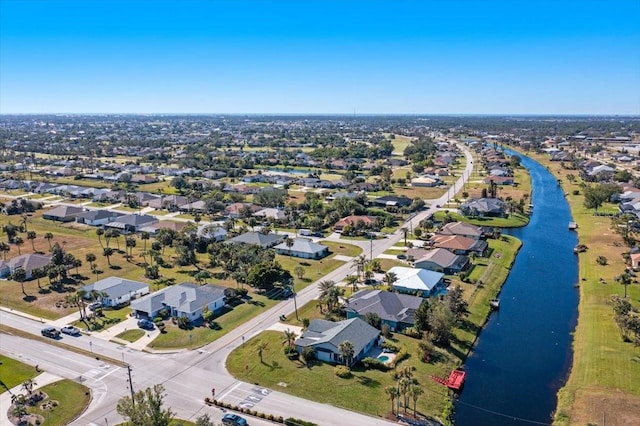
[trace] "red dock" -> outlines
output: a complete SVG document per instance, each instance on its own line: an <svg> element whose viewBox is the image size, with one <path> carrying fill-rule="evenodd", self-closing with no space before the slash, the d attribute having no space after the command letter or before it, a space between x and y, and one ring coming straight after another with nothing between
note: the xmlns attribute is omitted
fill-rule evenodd
<svg viewBox="0 0 640 426"><path fill-rule="evenodd" d="M433 380L451 389L456 391L460 390L464 383L466 375L465 371L459 370L452 370L447 380L437 376L431 376Z"/></svg>

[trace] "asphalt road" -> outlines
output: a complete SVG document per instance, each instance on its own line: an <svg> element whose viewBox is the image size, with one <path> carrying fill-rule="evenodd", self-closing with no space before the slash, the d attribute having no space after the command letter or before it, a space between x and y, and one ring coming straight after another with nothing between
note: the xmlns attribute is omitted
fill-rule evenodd
<svg viewBox="0 0 640 426"><path fill-rule="evenodd" d="M101 356L122 360L130 365L134 389L138 390L162 383L166 390L166 404L174 410L179 418L193 420L204 413L209 413L213 420L219 420L223 413L219 408L204 406L203 399L211 394L211 388L216 388L216 398L235 404L242 404L255 410L285 417L291 416L315 422L321 425L387 425L392 423L385 420L314 402L236 380L226 370L225 361L230 352L246 339L261 332L279 320L280 316L294 314L294 299L289 299L280 303L201 349L167 354L152 354L133 350L118 344L84 335L79 337L63 336L60 342L94 352L94 357L79 354L40 342L15 336L1 335L0 352L32 365L37 365L51 373L81 382L92 389L93 398L87 411L73 425L116 425L122 420L115 408L118 399L129 394L127 369L101 361ZM431 207L411 218L404 226L409 227L430 216L442 205L447 203L470 175L473 167L471 154L464 148L467 164L464 172L449 191L438 199L432 201ZM4 311L0 311L0 323L39 335L43 323ZM385 238L367 242L370 252L365 254L374 258L402 239L402 231L397 231ZM297 306L302 306L320 296L317 282L299 292L296 297ZM353 264L345 264L320 279L340 281L356 270ZM267 425L271 422L250 418L250 425Z"/></svg>

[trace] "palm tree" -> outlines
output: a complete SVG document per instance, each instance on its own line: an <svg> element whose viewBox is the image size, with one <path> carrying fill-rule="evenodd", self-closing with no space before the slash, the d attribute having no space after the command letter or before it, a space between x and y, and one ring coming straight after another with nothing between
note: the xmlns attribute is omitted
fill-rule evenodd
<svg viewBox="0 0 640 426"><path fill-rule="evenodd" d="M358 276L356 275L349 275L346 277L345 278L346 283L352 287L352 291L355 292L358 290Z"/></svg>
<svg viewBox="0 0 640 426"><path fill-rule="evenodd" d="M6 260L6 253L10 251L10 247L7 243L3 242L0 242L0 251L1 251L3 256L3 260Z"/></svg>
<svg viewBox="0 0 640 426"><path fill-rule="evenodd" d="M26 296L28 296L27 295L24 288L24 282L26 279L26 272L24 268L20 267L19 267L14 270L14 271L12 275L12 279L17 282L21 284L22 293Z"/></svg>
<svg viewBox="0 0 640 426"><path fill-rule="evenodd" d="M125 244L126 248L128 251L128 258L129 260L132 256L132 250L136 245L136 240L133 236L129 236L125 238Z"/></svg>
<svg viewBox="0 0 640 426"><path fill-rule="evenodd" d="M31 277L37 279L37 284L39 289L42 290L40 279L44 277L46 273L44 268L35 268L31 270Z"/></svg>
<svg viewBox="0 0 640 426"><path fill-rule="evenodd" d="M91 253L87 253L85 257L85 260L89 263L91 267L93 267L96 260L97 259L95 254Z"/></svg>
<svg viewBox="0 0 640 426"><path fill-rule="evenodd" d="M302 266L298 265L294 268L294 272L299 279L302 279L304 276L305 270Z"/></svg>
<svg viewBox="0 0 640 426"><path fill-rule="evenodd" d="M417 415L416 404L417 406L417 401L420 397L420 396L424 394L424 390L419 386L417 385L413 385L409 390L409 394L411 397L413 401L413 407L414 417L418 416Z"/></svg>
<svg viewBox="0 0 640 426"><path fill-rule="evenodd" d="M54 235L50 232L46 232L44 235L44 237L48 242L50 249L52 248L51 241L54 237Z"/></svg>
<svg viewBox="0 0 640 426"><path fill-rule="evenodd" d="M367 263L367 259L365 255L361 253L361 255L357 257L353 260L353 264L356 266L357 270L357 274L359 277L362 272L363 272L365 267Z"/></svg>
<svg viewBox="0 0 640 426"><path fill-rule="evenodd" d="M268 349L268 344L265 342L260 342L257 347L257 350L259 358L261 363L263 363L263 351L266 351L267 347Z"/></svg>
<svg viewBox="0 0 640 426"><path fill-rule="evenodd" d="M346 340L339 344L338 348L341 357L345 363L345 366L350 367L352 359L354 355L354 346L350 341Z"/></svg>
<svg viewBox="0 0 640 426"><path fill-rule="evenodd" d="M104 245L103 245L101 237L105 234L105 233L104 229L100 228L99 227L96 231L96 233L98 237L99 242L102 248L104 249Z"/></svg>
<svg viewBox="0 0 640 426"><path fill-rule="evenodd" d="M400 230L403 234L404 240L404 244L406 248L407 245L407 239L408 229L406 227L402 227Z"/></svg>
<svg viewBox="0 0 640 426"><path fill-rule="evenodd" d="M291 348L296 338L296 334L295 332L288 329L284 331L283 345L284 344L286 344L288 348Z"/></svg>
<svg viewBox="0 0 640 426"><path fill-rule="evenodd" d="M38 384L32 379L27 379L26 381L21 384L21 388L25 391L27 392L27 396L30 397L32 396L34 386Z"/></svg>
<svg viewBox="0 0 640 426"><path fill-rule="evenodd" d="M35 251L34 240L35 240L37 235L35 231L28 231L27 234L27 239L31 241L32 245L32 248L35 254L36 249Z"/></svg>
<svg viewBox="0 0 640 426"><path fill-rule="evenodd" d="M394 403L397 397L398 399L399 397L399 393L397 388L393 386L389 386L385 388L385 392L388 396L391 402L392 414L395 414L394 407Z"/></svg>
<svg viewBox="0 0 640 426"><path fill-rule="evenodd" d="M19 256L21 253L20 247L24 242L24 241L20 236L16 236L14 239L14 243L17 247L18 248Z"/></svg>
<svg viewBox="0 0 640 426"><path fill-rule="evenodd" d="M112 266L110 262L110 257L113 253L113 249L109 248L110 247L105 247L103 250L103 257L104 255L107 259L108 265L111 266Z"/></svg>
<svg viewBox="0 0 640 426"><path fill-rule="evenodd" d="M120 231L113 229L111 233L111 237L116 241L118 253L120 251L119 242L121 235Z"/></svg>
<svg viewBox="0 0 640 426"><path fill-rule="evenodd" d="M397 280L397 275L393 272L387 272L384 276L383 280L387 286L388 285L391 288L393 285Z"/></svg>
<svg viewBox="0 0 640 426"><path fill-rule="evenodd" d="M406 413L408 402L408 393L410 388L413 383L414 382L410 379L406 377L402 377L398 382L398 387L399 393L403 398L404 399L403 404L405 413Z"/></svg>
<svg viewBox="0 0 640 426"><path fill-rule="evenodd" d="M294 240L292 238L288 237L285 238L285 243L288 249L289 255L291 258L291 249L294 244Z"/></svg>
<svg viewBox="0 0 640 426"><path fill-rule="evenodd" d="M144 231L140 233L140 239L144 241L144 246L143 251L146 251L147 241L150 237L150 235L148 232L144 232Z"/></svg>

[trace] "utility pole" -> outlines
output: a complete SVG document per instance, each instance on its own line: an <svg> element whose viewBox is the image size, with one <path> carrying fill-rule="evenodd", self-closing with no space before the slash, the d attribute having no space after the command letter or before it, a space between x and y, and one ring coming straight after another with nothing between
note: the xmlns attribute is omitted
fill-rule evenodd
<svg viewBox="0 0 640 426"><path fill-rule="evenodd" d="M127 365L127 367L129 386L131 395L132 403L133 407L135 407L135 403L134 392L131 375L131 367L128 363Z"/></svg>

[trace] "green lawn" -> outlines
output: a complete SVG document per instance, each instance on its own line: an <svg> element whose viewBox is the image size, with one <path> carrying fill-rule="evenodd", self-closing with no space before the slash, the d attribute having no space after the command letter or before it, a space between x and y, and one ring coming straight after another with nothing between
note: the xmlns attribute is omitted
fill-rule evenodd
<svg viewBox="0 0 640 426"><path fill-rule="evenodd" d="M45 410L38 407L30 410L30 412L42 415L45 420L43 425L65 425L70 423L80 415L87 407L91 399L90 389L72 380L65 379L60 381L52 383L41 388L41 391L48 395L49 400L57 401L60 404L50 410Z"/></svg>
<svg viewBox="0 0 640 426"><path fill-rule="evenodd" d="M282 343L283 333L275 331L265 331L234 350L227 360L227 368L237 378L293 395L323 403L342 407L376 416L385 416L390 410L390 403L384 392L385 387L394 385L393 371L385 372L374 370L365 371L354 367L352 379L341 379L335 375L333 366L317 362L307 367L298 361L291 361L284 356ZM415 367L414 377L425 391L425 395L419 399L417 407L420 412L433 414L441 412L443 407L443 398L438 397L446 394L446 390L428 377L433 374L441 376L448 375L448 371L456 365L454 357L446 352L440 352L437 363L427 364L416 359L418 340L395 334L398 345L406 346L411 357L398 365L410 365ZM268 345L263 354L263 364L259 361L257 346L261 341ZM286 383L286 387L281 386L280 383ZM322 391L330 388L331 392Z"/></svg>
<svg viewBox="0 0 640 426"><path fill-rule="evenodd" d="M7 357L3 355L0 355L0 394L14 387L23 383L27 380L36 376L41 373L36 372L34 367L23 363L12 358Z"/></svg>
<svg viewBox="0 0 640 426"><path fill-rule="evenodd" d="M382 372L375 370L364 371L356 368L352 379L341 379L335 376L333 366L317 363L308 368L297 361L290 361L284 355L282 348L282 332L268 331L262 333L235 350L227 360L227 368L237 378L315 401L339 406L377 416L384 416L391 408L383 389L394 384L393 372ZM445 350L440 349L434 363L426 364L418 360L418 340L397 334L395 336L399 344L407 348L411 357L399 365L412 365L415 369L415 376L429 396L418 401L418 410L433 417L442 412L448 398L446 390L427 378L433 375L446 376L450 370L462 364L472 347L490 312L489 300L496 295L504 282L521 244L516 238L505 236L499 240L489 240L491 258L479 260L488 263L493 262L493 273L488 275L486 285L479 287L469 283L462 283L469 306L469 314L454 331L455 336L450 347ZM299 318L315 319L324 318L317 306L317 301L311 301L297 310ZM264 363L260 362L257 352L259 342L267 343L268 348L263 355ZM286 322L293 325L303 325L292 316ZM332 388L332 392L318 392L318 389ZM287 383L286 387L281 387L280 382Z"/></svg>
<svg viewBox="0 0 640 426"><path fill-rule="evenodd" d="M434 214L434 219L437 221L443 221L443 220L447 214L455 220L473 224L479 226L509 228L524 227L529 221L528 216L516 213L511 215L507 218L476 218L466 217L459 214L450 212L439 211Z"/></svg>
<svg viewBox="0 0 640 426"><path fill-rule="evenodd" d="M320 260L301 259L300 258L277 254L276 259L282 266L286 270L290 271L294 279L294 286L297 291L302 289L344 264L345 262L331 258L327 258ZM304 269L304 274L302 279L298 278L293 270L298 266L302 266Z"/></svg>
<svg viewBox="0 0 640 426"><path fill-rule="evenodd" d="M116 336L117 338L131 342L135 342L136 341L145 335L145 331L138 329L132 329L124 331Z"/></svg>
<svg viewBox="0 0 640 426"><path fill-rule="evenodd" d="M214 320L220 325L220 329L213 329L204 326L200 327L195 327L190 330L183 330L174 325L169 321L165 321L166 326L166 332L161 334L151 342L150 347L156 349L195 348L203 346L215 340L267 309L277 304L279 300L268 299L267 297L250 293L253 303L244 303L223 314Z"/></svg>
<svg viewBox="0 0 640 426"><path fill-rule="evenodd" d="M333 254L337 254L351 257L355 257L361 254L362 250L360 247L350 244L340 242L326 241L321 241L321 244L327 246Z"/></svg>

